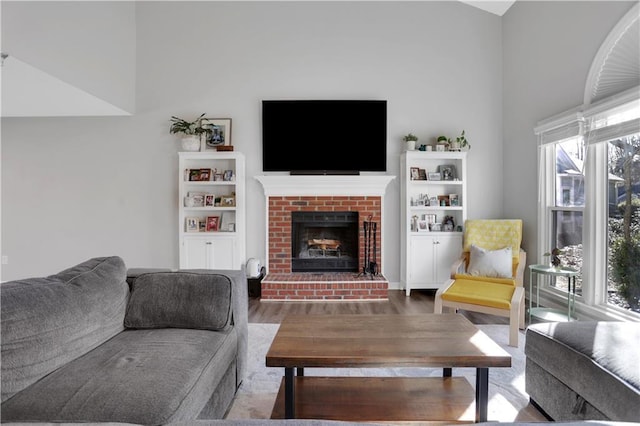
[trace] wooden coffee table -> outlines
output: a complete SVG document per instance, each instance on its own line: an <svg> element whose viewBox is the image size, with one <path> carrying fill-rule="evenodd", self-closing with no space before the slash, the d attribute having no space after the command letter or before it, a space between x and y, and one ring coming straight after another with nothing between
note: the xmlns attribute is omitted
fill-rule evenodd
<svg viewBox="0 0 640 426"><path fill-rule="evenodd" d="M284 367L285 373L272 414L272 418L306 418L355 421L441 421L482 422L487 420L488 390L488 371L490 367L511 367L511 356L463 316L458 314L424 314L420 315L290 315L283 320L266 356L266 367ZM433 367L443 368L443 377L334 377L304 376L304 367L341 368ZM476 389L463 377L452 377L452 367L476 367Z"/></svg>

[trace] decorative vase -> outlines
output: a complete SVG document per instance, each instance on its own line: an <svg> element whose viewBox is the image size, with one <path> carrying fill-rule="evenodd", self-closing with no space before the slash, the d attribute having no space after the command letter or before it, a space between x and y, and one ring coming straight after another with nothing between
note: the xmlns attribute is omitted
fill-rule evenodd
<svg viewBox="0 0 640 426"><path fill-rule="evenodd" d="M406 141L406 147L407 151L411 151L415 150L416 141L410 140L411 141Z"/></svg>
<svg viewBox="0 0 640 426"><path fill-rule="evenodd" d="M200 149L200 145L201 145L199 136L195 135L189 135L184 137L183 137L181 141L182 149L185 151L189 151L193 152L201 150Z"/></svg>

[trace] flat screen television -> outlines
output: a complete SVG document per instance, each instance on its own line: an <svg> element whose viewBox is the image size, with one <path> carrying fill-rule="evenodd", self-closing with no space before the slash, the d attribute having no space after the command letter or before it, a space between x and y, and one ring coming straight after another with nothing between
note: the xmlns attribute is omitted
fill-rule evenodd
<svg viewBox="0 0 640 426"><path fill-rule="evenodd" d="M263 172L289 172L293 174L359 174L359 172L385 172L387 158L387 102L383 100L262 100L262 130Z"/></svg>

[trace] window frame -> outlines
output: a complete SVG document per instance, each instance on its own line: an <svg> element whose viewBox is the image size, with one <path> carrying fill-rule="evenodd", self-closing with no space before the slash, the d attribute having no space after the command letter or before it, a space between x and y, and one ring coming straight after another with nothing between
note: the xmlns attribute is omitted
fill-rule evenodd
<svg viewBox="0 0 640 426"><path fill-rule="evenodd" d="M542 252L553 245L554 237L553 213L559 211L583 211L583 234L582 295L576 297L576 313L582 317L606 320L621 320L640 321L640 314L609 304L607 294L608 236L608 141L616 138L640 131L640 119L636 118L622 123L618 122L610 126L602 125L602 117L610 113L615 113L626 105L640 103L639 90L636 88L612 97L591 107L583 112L578 108L542 121L536 127L535 132L538 137L538 169L539 173L538 190L538 246L541 251L537 257L538 263L542 263ZM564 206L556 206L556 145L575 137L582 138L586 143L584 170L585 200L584 207ZM543 304L558 308L566 306L566 292L552 287L540 287L540 299Z"/></svg>

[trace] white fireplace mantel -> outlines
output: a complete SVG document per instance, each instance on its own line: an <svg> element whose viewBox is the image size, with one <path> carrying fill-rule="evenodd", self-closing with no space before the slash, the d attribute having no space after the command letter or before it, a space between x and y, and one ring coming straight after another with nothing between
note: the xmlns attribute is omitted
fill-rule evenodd
<svg viewBox="0 0 640 426"><path fill-rule="evenodd" d="M260 175L255 177L262 185L266 196L380 196L384 196L387 186L396 177L391 175L275 175Z"/></svg>

